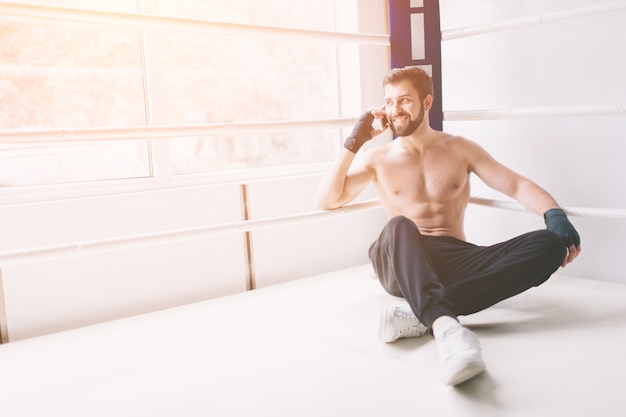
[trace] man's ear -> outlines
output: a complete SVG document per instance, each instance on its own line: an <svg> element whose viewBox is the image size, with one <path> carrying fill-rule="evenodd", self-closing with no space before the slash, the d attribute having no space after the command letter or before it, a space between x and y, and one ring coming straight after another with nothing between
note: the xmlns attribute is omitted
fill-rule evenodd
<svg viewBox="0 0 626 417"><path fill-rule="evenodd" d="M431 109L433 102L433 96L429 94L429 95L426 96L423 103L425 111L427 111Z"/></svg>

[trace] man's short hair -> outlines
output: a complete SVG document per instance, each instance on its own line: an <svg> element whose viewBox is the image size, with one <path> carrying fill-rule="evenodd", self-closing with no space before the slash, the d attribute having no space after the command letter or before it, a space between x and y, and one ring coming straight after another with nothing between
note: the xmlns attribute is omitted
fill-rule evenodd
<svg viewBox="0 0 626 417"><path fill-rule="evenodd" d="M383 79L383 87L384 87L390 84L396 84L406 79L410 80L417 92L420 99L424 100L428 94L434 97L434 90L432 77L422 69L418 67L412 66L413 67L395 68L388 72Z"/></svg>

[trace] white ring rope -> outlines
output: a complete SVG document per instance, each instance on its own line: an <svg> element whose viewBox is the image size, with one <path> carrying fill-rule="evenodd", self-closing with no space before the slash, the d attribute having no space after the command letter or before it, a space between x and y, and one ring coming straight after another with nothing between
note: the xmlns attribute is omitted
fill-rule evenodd
<svg viewBox="0 0 626 417"><path fill-rule="evenodd" d="M309 221L332 218L357 212L380 207L380 202L377 198L360 203L354 203L338 209L311 212L277 217L254 220L241 221L215 225L136 235L118 237L89 241L0 252L0 266L55 260L63 258L102 253L106 252L137 248L153 245L171 243L209 237L237 232L248 232L289 225L298 224ZM626 220L626 210L622 209L588 208L570 207L563 210L568 214L574 216L608 218ZM513 211L526 211L522 206L514 202L509 202L473 197L469 201L474 204Z"/></svg>
<svg viewBox="0 0 626 417"><path fill-rule="evenodd" d="M0 143L17 143L76 142L100 140L166 139L171 138L197 136L216 136L267 133L285 131L328 129L333 129L351 127L357 118L338 118L333 119L293 121L244 122L238 123L217 123L190 125L156 126L136 126L113 128L50 129L17 129L0 131Z"/></svg>
<svg viewBox="0 0 626 417"><path fill-rule="evenodd" d="M444 121L465 121L488 120L508 120L568 117L605 116L622 115L626 115L626 105L616 104L617 105L597 106L557 106L537 107L515 108L504 110L480 110L444 111Z"/></svg>
<svg viewBox="0 0 626 417"><path fill-rule="evenodd" d="M37 4L29 4L5 2L0 2L0 14L15 16L84 23L91 23L149 29L203 32L231 35L268 36L330 40L330 41L389 46L389 35L361 34L265 26L251 25L238 23L216 22L197 19L170 17L166 16L82 9L52 6Z"/></svg>
<svg viewBox="0 0 626 417"><path fill-rule="evenodd" d="M335 210L310 212L263 219L240 221L222 224L135 235L41 247L0 252L0 265L5 265L43 261L76 256L143 247L153 245L171 243L209 237L231 233L255 231L275 227L302 223L308 221L332 218L377 207L381 204L376 199L349 205Z"/></svg>
<svg viewBox="0 0 626 417"><path fill-rule="evenodd" d="M113 128L46 129L17 129L0 131L0 143L17 143L75 142L103 140L169 139L179 137L237 135L266 133L280 131L293 131L311 129L334 129L351 127L357 118L338 118L314 120L225 123L217 123L186 125L158 126L137 126ZM510 120L525 119L618 115L626 114L626 105L617 104L606 106L577 106L518 108L503 110L484 110L444 111L444 121Z"/></svg>
<svg viewBox="0 0 626 417"><path fill-rule="evenodd" d="M626 220L626 209L595 208L573 207L564 207L563 210L569 215L579 217L587 217L602 218ZM516 202L512 202L475 197L471 197L470 202L474 204L513 211L519 211L526 212L527 210L522 206Z"/></svg>
<svg viewBox="0 0 626 417"><path fill-rule="evenodd" d="M457 29L443 30L441 34L442 41L468 37L478 35L536 25L583 16L626 9L626 1L622 0L615 0L601 4L577 8L556 12L524 17L507 21L490 24L461 28Z"/></svg>

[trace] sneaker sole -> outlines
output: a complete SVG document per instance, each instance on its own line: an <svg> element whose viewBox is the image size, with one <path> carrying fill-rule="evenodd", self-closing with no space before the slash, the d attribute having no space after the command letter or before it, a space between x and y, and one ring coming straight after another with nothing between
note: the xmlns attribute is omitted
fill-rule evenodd
<svg viewBox="0 0 626 417"><path fill-rule="evenodd" d="M381 342L388 343L393 343L398 339L393 337L393 335L389 335L387 331L388 327L387 324L390 318L389 315L393 316L394 307L389 307L381 311L379 318L379 333L378 337Z"/></svg>
<svg viewBox="0 0 626 417"><path fill-rule="evenodd" d="M446 385L453 386L458 385L471 379L477 376L482 373L486 370L484 363L480 362L474 362L476 363L471 363L459 371L443 379Z"/></svg>

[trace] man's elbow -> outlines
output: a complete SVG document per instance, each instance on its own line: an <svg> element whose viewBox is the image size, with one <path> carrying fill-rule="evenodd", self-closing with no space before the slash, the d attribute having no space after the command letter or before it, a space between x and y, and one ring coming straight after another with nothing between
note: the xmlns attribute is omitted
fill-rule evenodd
<svg viewBox="0 0 626 417"><path fill-rule="evenodd" d="M314 200L315 207L320 210L330 210L335 209L341 206L338 202L334 202L327 198L323 198L320 196L316 196Z"/></svg>
<svg viewBox="0 0 626 417"><path fill-rule="evenodd" d="M331 210L336 208L340 206L332 205L325 201L315 201L315 205L317 209L322 210Z"/></svg>

